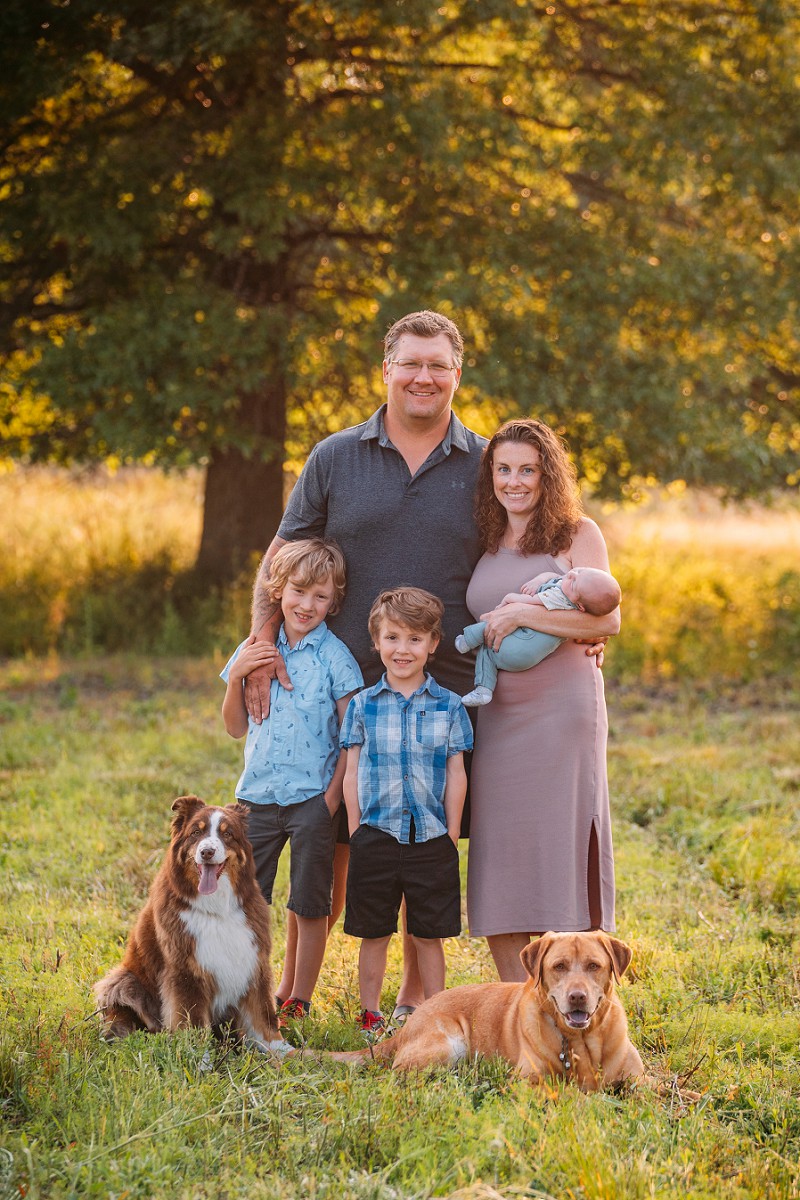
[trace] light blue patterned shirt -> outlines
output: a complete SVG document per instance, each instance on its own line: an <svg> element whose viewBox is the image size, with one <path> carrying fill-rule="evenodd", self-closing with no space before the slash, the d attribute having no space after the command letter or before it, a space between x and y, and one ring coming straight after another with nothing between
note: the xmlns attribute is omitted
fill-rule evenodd
<svg viewBox="0 0 800 1200"><path fill-rule="evenodd" d="M347 647L322 622L291 649L282 625L276 643L284 660L294 690L286 690L274 679L271 684L269 717L260 725L249 719L244 753L245 767L234 792L237 798L252 804L290 805L307 800L325 791L331 781L339 754L337 700L364 685L359 667ZM227 684L231 667L244 646L243 641L220 674Z"/></svg>
<svg viewBox="0 0 800 1200"><path fill-rule="evenodd" d="M412 816L415 824L415 841L422 842L447 834L447 825L444 804L447 758L472 748L473 738L472 725L458 695L439 686L427 673L425 681L408 699L390 687L384 675L378 683L353 697L347 709L340 734L341 747L362 746L358 767L358 791L362 823L381 829L401 843L408 844Z"/></svg>

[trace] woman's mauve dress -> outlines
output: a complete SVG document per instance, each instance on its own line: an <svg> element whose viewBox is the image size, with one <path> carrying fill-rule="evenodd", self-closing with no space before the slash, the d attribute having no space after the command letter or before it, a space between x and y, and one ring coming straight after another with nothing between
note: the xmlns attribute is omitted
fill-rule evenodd
<svg viewBox="0 0 800 1200"><path fill-rule="evenodd" d="M478 710L478 726L471 776L471 808L467 900L470 934L483 936L505 933L585 930L591 927L588 876L591 834L595 833L596 868L593 878L599 879L594 908L602 930L614 931L614 870L606 763L607 721L602 672L581 646L567 640L538 665L524 672L500 672L492 703ZM467 604L475 619L496 607L507 592L518 592L523 583L544 571L560 576L565 572L547 555L524 556L502 547L497 554L485 554L476 566L467 593Z"/></svg>

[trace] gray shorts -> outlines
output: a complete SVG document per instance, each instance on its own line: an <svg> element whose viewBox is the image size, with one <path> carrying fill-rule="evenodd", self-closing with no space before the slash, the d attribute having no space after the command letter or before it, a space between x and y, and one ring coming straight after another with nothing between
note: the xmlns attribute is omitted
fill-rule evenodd
<svg viewBox="0 0 800 1200"><path fill-rule="evenodd" d="M303 802L282 806L275 804L254 805L241 801L249 810L247 831L254 855L258 883L268 903L272 904L272 893L280 855L288 841L290 845L290 892L287 907L301 917L316 918L329 916L331 912L335 828L323 795L319 794Z"/></svg>

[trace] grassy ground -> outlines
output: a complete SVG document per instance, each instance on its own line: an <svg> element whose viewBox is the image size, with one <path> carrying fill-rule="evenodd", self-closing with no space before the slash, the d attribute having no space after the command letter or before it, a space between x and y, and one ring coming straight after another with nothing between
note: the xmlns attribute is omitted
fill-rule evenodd
<svg viewBox="0 0 800 1200"><path fill-rule="evenodd" d="M698 694L609 687L610 763L618 878L619 934L635 946L634 971L622 989L635 1043L656 1075L687 1077L704 1099L689 1108L650 1094L583 1096L568 1090L532 1091L495 1062L413 1080L331 1064L288 1062L278 1070L254 1056L217 1054L212 1072L200 1070L206 1043L200 1034L134 1039L112 1048L101 1045L88 989L115 960L163 852L173 796L194 790L213 803L230 800L242 748L224 735L218 713L222 690L212 661L110 659L17 661L0 668L0 797L3 814L0 886L0 1197L217 1197L403 1200L439 1195L475 1200L495 1198L800 1197L800 976L800 739L796 695L786 688ZM336 929L330 943L309 1038L313 1045L354 1046L355 946ZM488 980L493 976L484 944L463 936L448 946L449 983ZM396 952L390 962L385 1001L389 1007L400 976ZM281 907L274 914L278 958L284 934Z"/></svg>

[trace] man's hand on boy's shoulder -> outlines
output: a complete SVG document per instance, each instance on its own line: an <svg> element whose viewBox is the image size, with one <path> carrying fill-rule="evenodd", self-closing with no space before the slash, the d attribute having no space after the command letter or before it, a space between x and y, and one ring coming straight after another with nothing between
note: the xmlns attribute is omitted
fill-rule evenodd
<svg viewBox="0 0 800 1200"><path fill-rule="evenodd" d="M244 690L245 703L249 716L259 725L269 716L270 706L270 686L273 679L277 678L279 683L287 690L294 690L282 657L273 643L264 641L258 642L252 634L254 644L264 648L264 660L246 675Z"/></svg>

